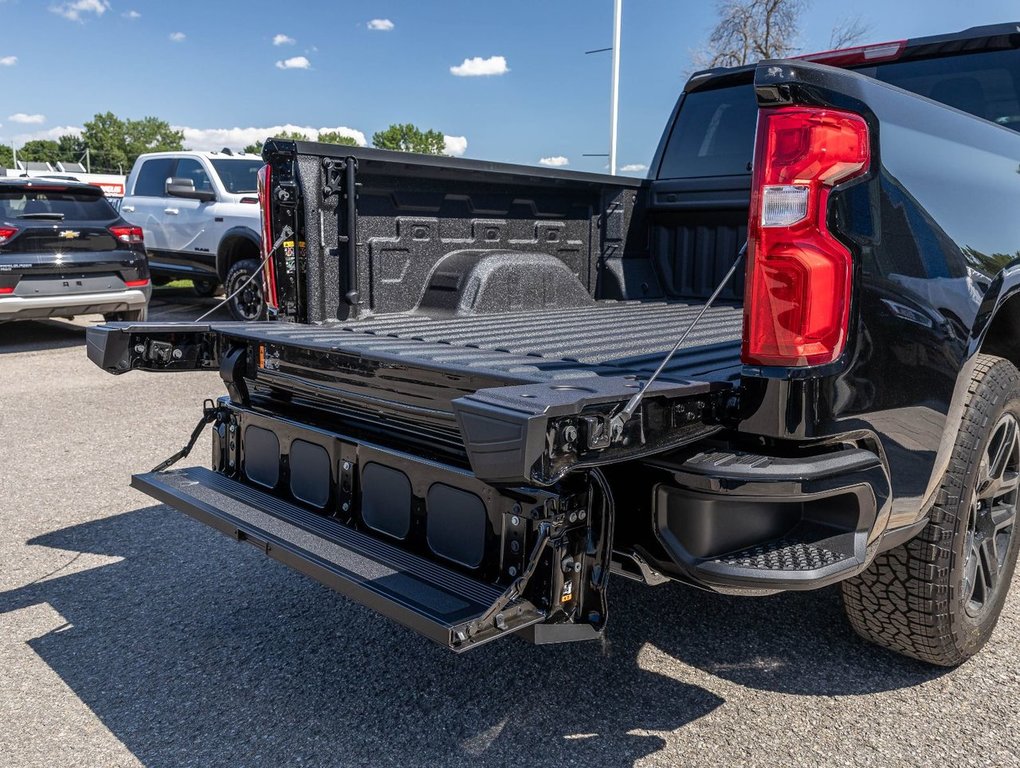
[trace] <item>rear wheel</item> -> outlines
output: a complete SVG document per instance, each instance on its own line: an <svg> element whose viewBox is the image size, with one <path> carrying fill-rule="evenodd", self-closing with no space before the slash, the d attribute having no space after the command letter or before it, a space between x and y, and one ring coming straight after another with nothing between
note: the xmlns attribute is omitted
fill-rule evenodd
<svg viewBox="0 0 1020 768"><path fill-rule="evenodd" d="M104 320L107 322L142 322L147 320L147 307L141 309L109 313L104 313Z"/></svg>
<svg viewBox="0 0 1020 768"><path fill-rule="evenodd" d="M220 291L222 286L218 281L210 280L201 280L197 279L192 281L194 291L199 297L206 298L214 296Z"/></svg>
<svg viewBox="0 0 1020 768"><path fill-rule="evenodd" d="M916 538L879 555L864 573L841 584L844 606L851 625L862 637L893 650L937 665L956 666L977 652L990 637L1003 606L1015 567L1020 538L1016 533L1018 495L1020 491L1020 372L1006 359L980 355L970 384L969 397L953 453L927 525Z"/></svg>
<svg viewBox="0 0 1020 768"><path fill-rule="evenodd" d="M228 271L224 285L227 296L231 298L228 303L231 314L236 320L251 321L263 319L265 311L262 280L259 274L259 262L254 259L244 259L233 264Z"/></svg>

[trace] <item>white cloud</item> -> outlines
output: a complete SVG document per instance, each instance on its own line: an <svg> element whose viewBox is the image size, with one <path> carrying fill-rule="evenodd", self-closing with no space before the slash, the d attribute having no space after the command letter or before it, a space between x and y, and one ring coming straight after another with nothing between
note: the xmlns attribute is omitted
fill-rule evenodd
<svg viewBox="0 0 1020 768"><path fill-rule="evenodd" d="M0 66L10 67L16 65L19 57L12 55L0 57Z"/></svg>
<svg viewBox="0 0 1020 768"><path fill-rule="evenodd" d="M459 157L463 155L466 151L468 144L467 140L465 136L454 136L444 135L444 153L450 156Z"/></svg>
<svg viewBox="0 0 1020 768"><path fill-rule="evenodd" d="M274 46L291 45L295 43L295 39L285 34L280 33L275 35L272 41Z"/></svg>
<svg viewBox="0 0 1020 768"><path fill-rule="evenodd" d="M461 77L502 75L509 71L505 57L501 56L492 56L486 59L480 57L466 58L462 64L450 67L450 71L453 75Z"/></svg>
<svg viewBox="0 0 1020 768"><path fill-rule="evenodd" d="M122 14L123 17L132 20L136 20L141 18L142 14L135 10L130 10Z"/></svg>
<svg viewBox="0 0 1020 768"><path fill-rule="evenodd" d="M82 21L85 14L95 14L96 17L102 16L106 11L110 9L110 4L105 0L74 0L71 2L66 2L56 5L50 7L51 12L55 13L71 21Z"/></svg>
<svg viewBox="0 0 1020 768"><path fill-rule="evenodd" d="M8 120L15 123L26 124L40 124L44 123L46 118L43 114L36 114L16 113L8 116Z"/></svg>
<svg viewBox="0 0 1020 768"><path fill-rule="evenodd" d="M182 32L174 32L169 34L169 39L173 42L183 42L186 38L186 34Z"/></svg>
<svg viewBox="0 0 1020 768"><path fill-rule="evenodd" d="M390 31L394 29L395 25L390 19L373 19L368 22L367 26L369 30L382 31Z"/></svg>
<svg viewBox="0 0 1020 768"><path fill-rule="evenodd" d="M569 162L568 158L563 156L551 156L549 157L544 157L539 159L538 163L541 165L551 167L560 167L567 166Z"/></svg>
<svg viewBox="0 0 1020 768"><path fill-rule="evenodd" d="M28 141L40 139L44 139L55 140L64 135L69 135L80 136L83 129L79 126L56 126L51 128L38 130L15 135L12 138L16 145L20 146Z"/></svg>
<svg viewBox="0 0 1020 768"><path fill-rule="evenodd" d="M297 56L281 60L276 62L275 66L280 69L310 69L311 67L310 61L304 56Z"/></svg>
<svg viewBox="0 0 1020 768"><path fill-rule="evenodd" d="M642 172L647 170L648 166L644 164L636 163L634 164L629 164L623 165L620 169L621 172Z"/></svg>
<svg viewBox="0 0 1020 768"><path fill-rule="evenodd" d="M344 126L314 128L314 127L288 124L264 127L249 127L215 128L208 129L183 126L172 126L176 130L184 132L184 146L198 150L218 150L224 147L239 149L283 132L299 132L314 140L323 132L334 132L351 137L361 146L367 146L365 134L361 131Z"/></svg>

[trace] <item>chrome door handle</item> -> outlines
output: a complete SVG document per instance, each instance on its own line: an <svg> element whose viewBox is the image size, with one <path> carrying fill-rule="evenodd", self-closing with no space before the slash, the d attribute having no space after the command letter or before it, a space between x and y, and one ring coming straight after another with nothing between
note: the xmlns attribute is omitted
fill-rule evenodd
<svg viewBox="0 0 1020 768"><path fill-rule="evenodd" d="M164 213L170 215L178 215L179 213L179 209L175 208L166 208L165 210L164 208Z"/></svg>
<svg viewBox="0 0 1020 768"><path fill-rule="evenodd" d="M134 212L136 207L132 206L122 206L121 210L123 211L130 212Z"/></svg>

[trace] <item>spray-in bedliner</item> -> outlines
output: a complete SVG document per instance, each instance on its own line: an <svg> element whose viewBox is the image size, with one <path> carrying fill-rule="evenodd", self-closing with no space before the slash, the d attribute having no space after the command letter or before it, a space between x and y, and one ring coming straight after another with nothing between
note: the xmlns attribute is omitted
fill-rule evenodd
<svg viewBox="0 0 1020 768"><path fill-rule="evenodd" d="M606 368L639 372L652 371L702 308L699 303L657 302L600 302L588 307L481 316L432 318L416 314L390 315L326 325L255 324L246 326L217 326L231 335L257 336L264 341L326 351L341 351L369 357L384 356L431 367L442 366L520 380L542 380L592 374ZM712 307L685 342L666 374L687 378L734 369L738 364L742 309L731 305Z"/></svg>

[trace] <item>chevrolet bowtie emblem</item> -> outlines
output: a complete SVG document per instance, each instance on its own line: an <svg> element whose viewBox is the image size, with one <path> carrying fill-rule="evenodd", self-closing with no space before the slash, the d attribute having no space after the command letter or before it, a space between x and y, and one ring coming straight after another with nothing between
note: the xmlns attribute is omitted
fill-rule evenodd
<svg viewBox="0 0 1020 768"><path fill-rule="evenodd" d="M72 230L66 230L59 232L58 236L63 239L74 239L80 237L80 232Z"/></svg>

